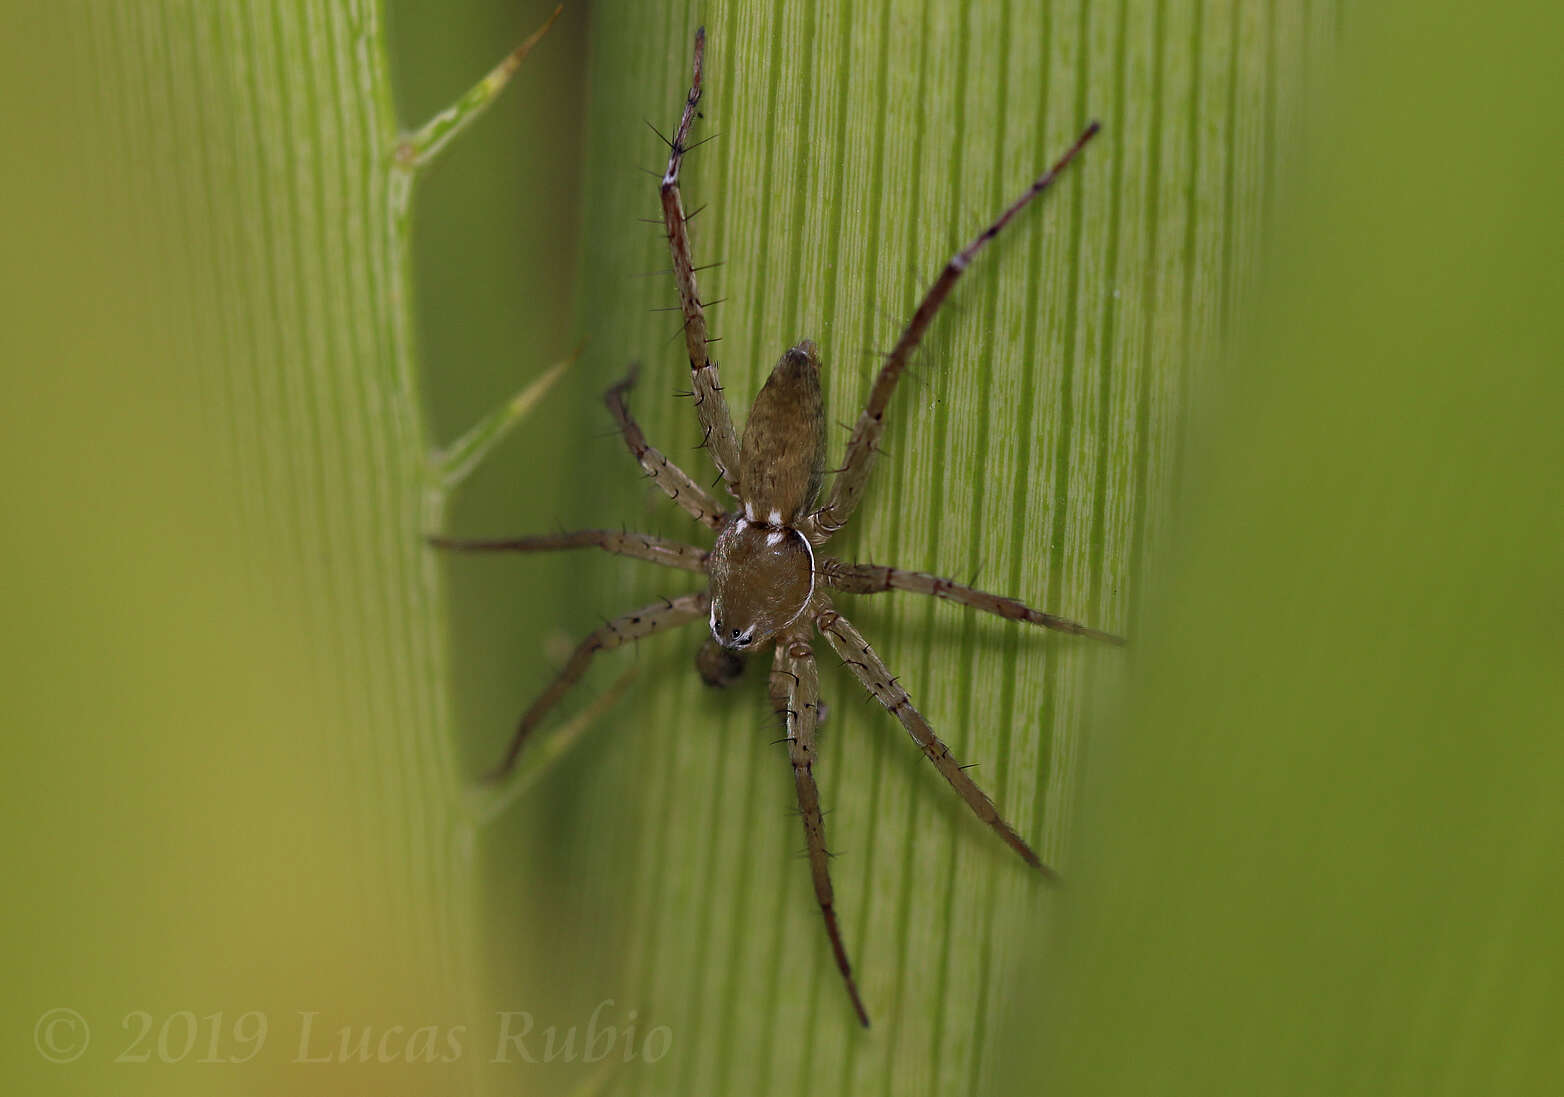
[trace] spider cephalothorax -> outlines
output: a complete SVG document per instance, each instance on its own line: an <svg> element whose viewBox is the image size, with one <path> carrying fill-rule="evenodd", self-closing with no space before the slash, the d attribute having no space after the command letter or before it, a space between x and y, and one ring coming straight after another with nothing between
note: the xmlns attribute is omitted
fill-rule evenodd
<svg viewBox="0 0 1564 1097"><path fill-rule="evenodd" d="M554 681L524 714L492 779L509 774L528 735L585 671L594 654L675 626L705 620L712 636L696 657L701 676L712 685L725 685L741 675L746 658L770 645L775 649L769 692L786 734L815 890L836 961L860 1022L868 1024L835 916L819 797L812 772L815 737L822 711L812 639L818 632L870 694L890 712L976 814L1033 867L1052 874L974 782L914 706L906 691L855 627L835 608L829 592L870 594L899 589L939 597L1013 620L1118 643L1120 638L950 580L878 564L842 562L817 552L848 521L861 499L877 450L888 402L913 350L958 278L981 248L1068 164L1098 129L1091 124L1067 153L942 270L887 358L849 440L844 461L819 507L825 443L819 355L813 343L802 341L782 356L755 401L739 441L708 348L704 307L697 290L678 176L701 95L704 30L696 35L693 81L659 191L679 296L698 418L719 476L737 505L729 509L648 443L624 403L634 374L604 396L627 445L644 471L674 502L717 534L711 551L649 535L594 530L491 541L434 540L441 548L529 551L591 547L707 575L707 589L659 601L607 623L583 641Z"/></svg>
<svg viewBox="0 0 1564 1097"><path fill-rule="evenodd" d="M774 525L750 521L741 513L732 516L719 534L708 561L711 605L708 618L713 639L727 649L745 652L761 649L805 612L815 588L814 552L802 533L788 525Z"/></svg>

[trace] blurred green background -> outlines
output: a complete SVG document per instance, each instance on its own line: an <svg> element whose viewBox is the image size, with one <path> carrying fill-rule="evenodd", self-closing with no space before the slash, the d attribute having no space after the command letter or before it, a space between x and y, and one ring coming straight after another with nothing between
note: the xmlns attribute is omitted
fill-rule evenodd
<svg viewBox="0 0 1564 1097"><path fill-rule="evenodd" d="M1540 51L1564 29L1553 8L1391 4L1366 13L1315 3L600 5L569 10L490 114L419 180L404 237L385 160L394 131L444 107L546 16L547 4L18 4L4 41L5 533L0 539L7 711L6 1081L15 1092L659 1092L1550 1093L1560 1073L1560 742L1560 233L1549 172L1564 128L1564 92ZM648 368L634 405L657 445L701 470L665 304L653 198L658 145L641 120L672 124L697 21L712 29L706 148L689 166L702 258L727 261L709 276L726 382L741 408L784 346L810 335L825 349L832 418L849 420L882 348L940 262L1096 113L1108 130L1074 177L977 264L902 394L868 504L843 553L952 574L1133 635L1119 655L906 601L848 608L1021 830L1068 869L1064 893L1037 887L826 660L831 715L822 770L844 926L876 1027L853 1026L812 907L759 681L713 697L689 673L696 635L651 643L597 671L569 715L629 668L634 690L506 814L480 825L464 792L571 643L597 620L690 583L612 559L435 560L424 554L423 458L586 339L582 361L449 504L446 528L464 535L618 523L690 536L635 477L596 395L635 357ZM576 1037L555 1064L490 1063L501 1012ZM617 1053L584 1062L593 1010ZM664 1025L667 1055L621 1058Z"/></svg>

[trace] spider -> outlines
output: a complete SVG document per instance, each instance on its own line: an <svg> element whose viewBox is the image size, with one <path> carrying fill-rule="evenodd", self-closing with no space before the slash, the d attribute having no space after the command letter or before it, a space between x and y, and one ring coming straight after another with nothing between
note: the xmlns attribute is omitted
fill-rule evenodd
<svg viewBox="0 0 1564 1097"><path fill-rule="evenodd" d="M659 601L606 623L581 642L551 684L523 714L503 758L486 779L499 781L512 771L528 737L585 672L595 654L704 618L711 633L697 655L697 668L708 685L729 685L738 678L749 655L774 648L769 690L772 706L784 725L815 893L837 966L860 1024L870 1021L851 970L836 916L820 802L813 771L816 735L823 713L811 633L818 632L870 694L900 721L917 745L975 813L1033 868L1058 879L976 785L857 628L835 608L829 593L870 594L901 589L948 600L1012 620L1114 643L1122 638L951 580L883 565L840 561L817 551L845 526L860 503L876 456L887 405L914 349L952 288L979 251L1028 203L1047 188L1100 128L1091 123L1064 155L942 269L887 358L848 442L845 459L820 507L825 441L819 353L813 341L803 340L783 354L752 405L741 439L735 431L714 360L710 360L703 302L698 293L679 176L701 97L705 28L696 31L692 83L673 140L659 196L684 323L695 405L706 448L735 507L727 507L648 442L626 406L636 369L603 397L628 448L644 472L681 508L716 534L711 551L646 534L589 530L498 540L431 539L438 548L467 551L541 551L589 547L707 576L707 589Z"/></svg>

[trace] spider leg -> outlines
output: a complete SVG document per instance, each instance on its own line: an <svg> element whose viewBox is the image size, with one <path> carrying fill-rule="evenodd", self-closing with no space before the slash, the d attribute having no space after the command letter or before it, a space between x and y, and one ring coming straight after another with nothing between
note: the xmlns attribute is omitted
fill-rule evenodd
<svg viewBox="0 0 1564 1097"><path fill-rule="evenodd" d="M938 738L922 714L913 706L907 693L857 629L825 602L815 614L816 627L870 694L900 721L923 752L962 797L979 819L987 823L1028 863L1052 879L1058 877L1000 815L992 802L970 778L945 743Z"/></svg>
<svg viewBox="0 0 1564 1097"><path fill-rule="evenodd" d="M979 251L1004 228L1013 217L1052 182L1098 131L1098 124L1093 122L1069 149L1049 170L1039 177L1026 192L946 264L926 294L883 365L849 441L843 466L834 482L829 502L812 516L804 531L813 543L819 543L843 527L861 500L883 431L886 408L901 375L925 331L954 286Z"/></svg>
<svg viewBox="0 0 1564 1097"><path fill-rule="evenodd" d="M705 590L671 599L664 599L608 622L585 638L576 648L565 665L546 689L523 714L502 761L482 779L489 784L501 781L513 770L528 736L547 714L582 677L595 654L704 617L709 607L709 595Z"/></svg>
<svg viewBox="0 0 1564 1097"><path fill-rule="evenodd" d="M812 772L819 701L818 670L806 630L799 630L780 639L776 646L770 688L773 703L785 723L797 798L804 827L814 888L837 965L861 1025L869 1027L869 1019L855 983L836 917L818 790Z"/></svg>
<svg viewBox="0 0 1564 1097"><path fill-rule="evenodd" d="M642 469L674 502L701 523L715 530L722 525L723 510L706 490L666 456L648 443L640 427L628 411L625 395L634 385L637 370L633 366L626 377L605 392L604 399L619 428L627 447Z"/></svg>
<svg viewBox="0 0 1564 1097"><path fill-rule="evenodd" d="M462 552L528 552L597 547L614 554L699 573L705 573L708 552L701 548L647 534L590 529L507 539L458 539L443 537L429 537L431 547Z"/></svg>
<svg viewBox="0 0 1564 1097"><path fill-rule="evenodd" d="M705 32L702 26L695 35L693 79L679 124L670 143L668 166L660 184L661 206L684 323L683 328L691 371L696 408L706 446L731 495L738 498L739 444L719 378L717 363L708 359L708 334L703 304L698 293L691 247L679 184L679 175L702 93Z"/></svg>
<svg viewBox="0 0 1564 1097"><path fill-rule="evenodd" d="M821 571L827 586L851 594L870 594L893 590L904 590L948 600L1011 620L1017 620L1050 629L1122 645L1124 637L1089 627L1069 619L1037 610L1015 599L993 594L944 578L882 565L828 560Z"/></svg>

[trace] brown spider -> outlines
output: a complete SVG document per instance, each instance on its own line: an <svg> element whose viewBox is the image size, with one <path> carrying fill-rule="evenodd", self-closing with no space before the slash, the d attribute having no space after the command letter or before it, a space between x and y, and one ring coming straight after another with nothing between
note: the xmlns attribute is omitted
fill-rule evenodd
<svg viewBox="0 0 1564 1097"><path fill-rule="evenodd" d="M839 971L861 1024L869 1024L843 944L834 908L820 804L812 768L822 708L810 630L817 630L871 695L904 725L910 736L977 815L1028 863L1053 879L1054 874L1001 816L911 702L907 693L852 623L835 609L826 590L862 595L903 589L939 597L1014 620L1119 644L1120 638L953 581L882 565L844 562L815 552L846 524L862 497L876 453L887 404L912 352L952 287L980 249L1053 180L1099 130L1094 121L1058 162L944 267L890 353L856 425L825 505L813 510L821 485L825 440L817 347L807 339L785 352L756 398L740 441L735 432L714 361L710 361L704 307L698 295L678 178L700 97L705 32L696 32L692 83L660 187L661 204L683 316L696 408L708 451L737 509L729 510L648 442L625 405L635 372L604 394L626 444L647 475L684 510L717 533L711 551L645 534L592 530L500 540L432 539L438 548L475 551L536 551L589 547L708 575L709 589L652 604L605 624L582 642L548 688L523 715L503 758L488 779L499 780L511 771L529 734L585 672L594 654L705 617L711 633L696 660L707 684L728 685L741 674L746 656L775 644L770 698L785 727L814 886Z"/></svg>

